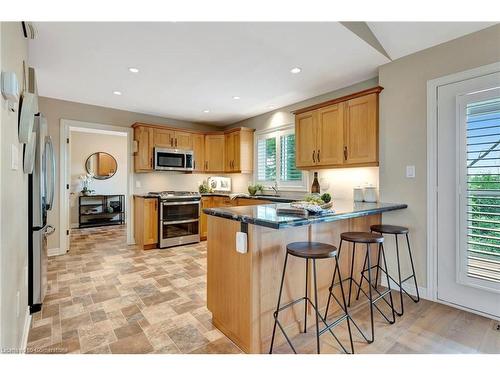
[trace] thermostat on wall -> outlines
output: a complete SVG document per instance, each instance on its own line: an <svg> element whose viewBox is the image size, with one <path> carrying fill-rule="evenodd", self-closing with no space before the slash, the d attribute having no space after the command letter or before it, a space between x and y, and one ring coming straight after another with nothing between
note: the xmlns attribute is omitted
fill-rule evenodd
<svg viewBox="0 0 500 375"><path fill-rule="evenodd" d="M19 86L16 74L13 72L1 72L1 92L3 97L10 102L19 102Z"/></svg>

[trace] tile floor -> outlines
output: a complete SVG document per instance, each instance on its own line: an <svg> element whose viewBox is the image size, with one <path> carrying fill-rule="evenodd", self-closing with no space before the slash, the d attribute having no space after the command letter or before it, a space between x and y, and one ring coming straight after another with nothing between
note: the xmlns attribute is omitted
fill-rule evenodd
<svg viewBox="0 0 500 375"><path fill-rule="evenodd" d="M164 250L141 251L132 246L126 246L125 227L103 227L71 231L71 251L66 255L50 258L48 266L48 289L42 311L33 315L28 341L28 351L34 353L240 353L239 349L211 324L211 315L205 306L206 274L206 248L204 243Z"/></svg>
<svg viewBox="0 0 500 375"><path fill-rule="evenodd" d="M34 314L28 340L28 352L35 353L240 353L239 349L211 324L211 313L205 308L206 274L206 243L184 246L173 249L141 251L132 246L126 246L125 227L107 227L72 231L71 250L67 255L50 258L48 269L48 291L42 311ZM498 322L444 305L424 300L416 305L407 299L404 316L397 319L396 324L388 325L376 314L376 341L369 345L362 341L359 335L354 334L356 353L500 353L500 332L497 328ZM293 339L299 353L314 353L316 349L314 328ZM331 336L326 334L321 337L321 353L339 353L340 349ZM356 321L364 328L368 328L369 315L366 307L353 314ZM334 330L343 343L347 344L348 335L344 323ZM275 349L275 353L292 353L286 343Z"/></svg>

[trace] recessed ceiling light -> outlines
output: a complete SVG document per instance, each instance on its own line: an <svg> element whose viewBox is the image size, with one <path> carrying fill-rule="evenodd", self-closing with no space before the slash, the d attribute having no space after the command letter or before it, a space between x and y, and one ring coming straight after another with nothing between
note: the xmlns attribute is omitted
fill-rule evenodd
<svg viewBox="0 0 500 375"><path fill-rule="evenodd" d="M298 67L295 67L290 70L290 71L292 74L296 74L300 73L302 69Z"/></svg>
<svg viewBox="0 0 500 375"><path fill-rule="evenodd" d="M120 91L113 91L113 95L114 94L119 96L122 95L122 92Z"/></svg>
<svg viewBox="0 0 500 375"><path fill-rule="evenodd" d="M238 96L233 96L234 101L235 100L239 100L241 98Z"/></svg>
<svg viewBox="0 0 500 375"><path fill-rule="evenodd" d="M204 113L208 113L211 111L208 109L203 110Z"/></svg>
<svg viewBox="0 0 500 375"><path fill-rule="evenodd" d="M134 67L129 67L128 70L132 73L138 73L139 71L139 69Z"/></svg>

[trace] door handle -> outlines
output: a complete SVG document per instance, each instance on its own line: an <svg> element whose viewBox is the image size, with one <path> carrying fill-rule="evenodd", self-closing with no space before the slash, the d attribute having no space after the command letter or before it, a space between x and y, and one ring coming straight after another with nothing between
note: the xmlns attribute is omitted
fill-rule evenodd
<svg viewBox="0 0 500 375"><path fill-rule="evenodd" d="M315 152L317 151L313 150L312 156L313 162L314 164L316 162L315 157Z"/></svg>
<svg viewBox="0 0 500 375"><path fill-rule="evenodd" d="M344 160L347 160L348 156L348 151L347 146L344 146Z"/></svg>
<svg viewBox="0 0 500 375"><path fill-rule="evenodd" d="M318 150L317 153L317 159L319 163L320 161L320 150Z"/></svg>

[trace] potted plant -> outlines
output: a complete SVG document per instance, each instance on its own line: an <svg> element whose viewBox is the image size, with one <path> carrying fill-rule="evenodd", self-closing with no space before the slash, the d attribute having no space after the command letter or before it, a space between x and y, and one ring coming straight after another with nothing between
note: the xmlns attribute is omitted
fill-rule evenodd
<svg viewBox="0 0 500 375"><path fill-rule="evenodd" d="M82 195L87 196L93 194L95 191L90 188L91 187L92 179L92 175L88 173L84 175L81 175L80 178L81 182L82 180L82 189L81 191Z"/></svg>

